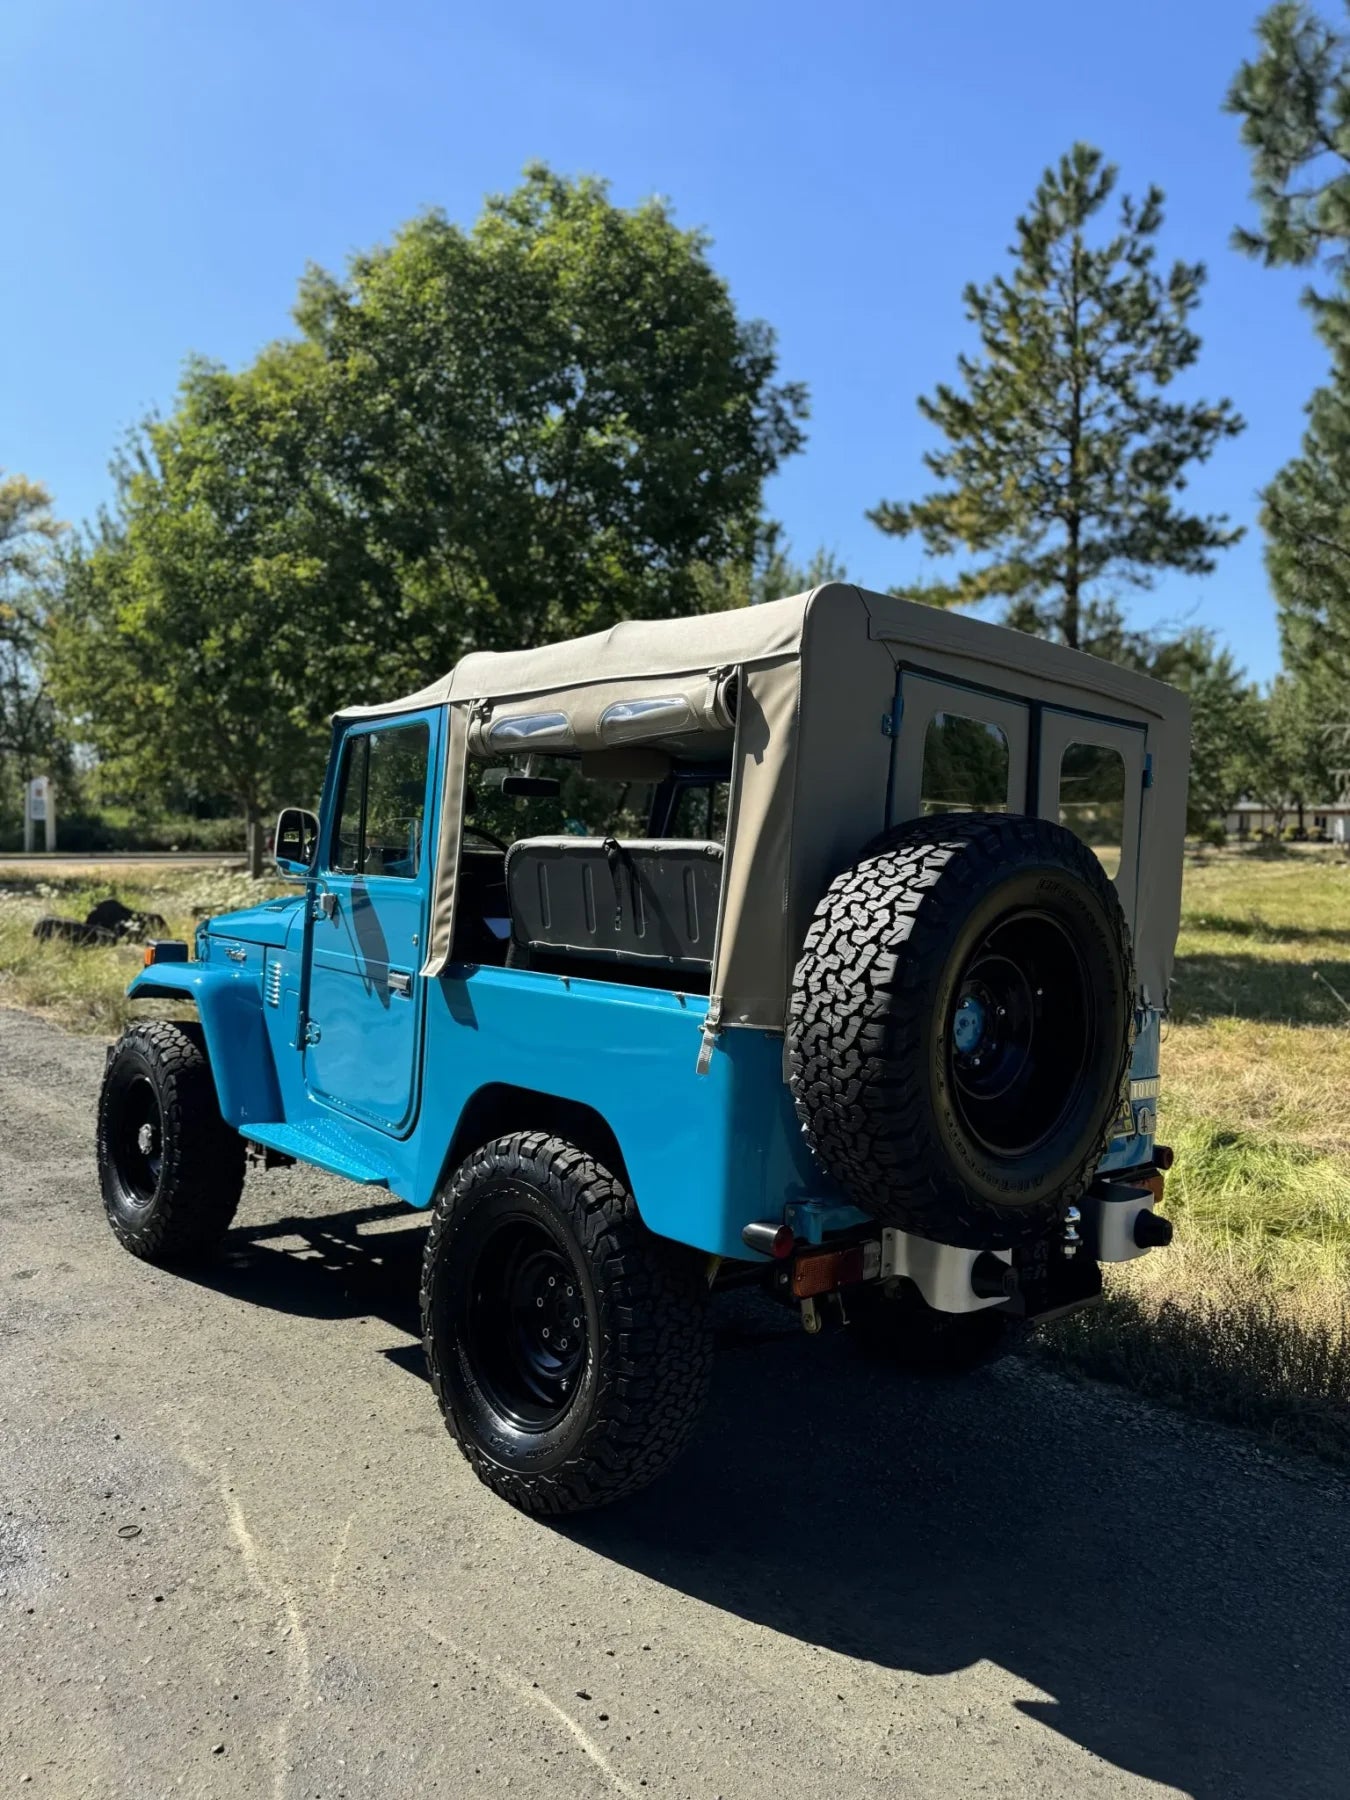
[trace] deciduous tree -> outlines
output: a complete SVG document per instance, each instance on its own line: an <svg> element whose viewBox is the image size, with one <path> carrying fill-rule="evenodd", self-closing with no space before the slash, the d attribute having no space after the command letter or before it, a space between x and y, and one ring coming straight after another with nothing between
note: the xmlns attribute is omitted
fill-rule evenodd
<svg viewBox="0 0 1350 1800"><path fill-rule="evenodd" d="M64 528L54 517L48 490L24 475L0 476L0 757L9 760L14 781L25 782L44 761L51 761L58 751L50 699L39 674L39 647L55 556Z"/></svg>
<svg viewBox="0 0 1350 1800"><path fill-rule="evenodd" d="M804 390L778 381L772 332L738 316L701 233L678 229L661 202L620 209L598 180L568 181L537 166L513 194L492 198L471 230L428 212L338 276L311 268L300 287L297 336L271 347L243 372L191 364L173 414L147 424L121 474L114 513L67 561L65 592L52 623L49 661L63 704L87 740L149 782L188 778L235 795L248 823L255 868L266 805L310 787L324 747L321 719L337 705L420 686L472 647L508 647L700 604L700 571L732 562L755 540L765 477L803 442Z"/></svg>

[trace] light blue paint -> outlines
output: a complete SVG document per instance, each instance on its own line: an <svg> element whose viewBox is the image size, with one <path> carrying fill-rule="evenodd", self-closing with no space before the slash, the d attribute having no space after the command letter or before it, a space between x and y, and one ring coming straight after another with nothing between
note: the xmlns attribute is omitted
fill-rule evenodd
<svg viewBox="0 0 1350 1800"><path fill-rule="evenodd" d="M223 1118L245 1132L251 1123L278 1119L283 1103L271 1038L265 1027L260 1001L261 951L254 950L252 963L160 964L141 970L128 988L130 998L188 998L195 1004L204 1033Z"/></svg>
<svg viewBox="0 0 1350 1800"><path fill-rule="evenodd" d="M963 1055L975 1050L983 1035L986 1023L986 1009L975 995L967 995L958 1005L953 1019L952 1034L957 1051Z"/></svg>
<svg viewBox="0 0 1350 1800"><path fill-rule="evenodd" d="M403 1136L412 1130L417 1115L425 986L422 974L429 882L427 868L416 869L416 849L386 873L355 875L339 869L332 804L324 816L317 855L322 906L312 910L308 1017L318 1025L318 1034L302 1046L308 1090L317 1100L365 1122ZM429 742L423 801L423 842L434 845L435 772L441 765L443 709L432 709L351 728L347 733L342 754L365 738L425 729Z"/></svg>
<svg viewBox="0 0 1350 1800"><path fill-rule="evenodd" d="M587 1106L605 1120L617 1139L640 1212L651 1230L717 1255L746 1257L739 1230L752 1219L782 1218L785 1206L818 1197L835 1198L806 1152L782 1075L782 1039L765 1031L728 1031L719 1038L707 1078L695 1073L706 999L509 969L462 966L425 985L425 1086L414 1127L400 1134L345 1113L307 1083L292 1009L259 1005L260 968L252 970L252 1028L246 1060L226 1035L233 1025L220 1016L219 995L243 994L248 977L210 962L148 969L131 986L133 997L189 993L201 1006L224 1116L247 1137L353 1179L382 1182L415 1207L429 1206L445 1177L455 1131L465 1108L486 1089L511 1086ZM278 1098L267 1115L231 1075L243 1063L276 1070ZM299 992L300 952L282 950L282 994ZM527 1129L532 1122L526 1101L514 1128ZM213 927L228 934L232 917L225 915ZM351 1044L356 1059L362 1042L358 1024Z"/></svg>

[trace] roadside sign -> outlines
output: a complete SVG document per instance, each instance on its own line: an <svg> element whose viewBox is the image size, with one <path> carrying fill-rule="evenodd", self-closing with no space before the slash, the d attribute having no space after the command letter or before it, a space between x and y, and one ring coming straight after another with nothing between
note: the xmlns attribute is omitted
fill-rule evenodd
<svg viewBox="0 0 1350 1800"><path fill-rule="evenodd" d="M49 776L36 776L26 784L24 816L24 849L26 853L34 851L35 826L42 825L43 850L49 852L55 849L55 820L54 797Z"/></svg>

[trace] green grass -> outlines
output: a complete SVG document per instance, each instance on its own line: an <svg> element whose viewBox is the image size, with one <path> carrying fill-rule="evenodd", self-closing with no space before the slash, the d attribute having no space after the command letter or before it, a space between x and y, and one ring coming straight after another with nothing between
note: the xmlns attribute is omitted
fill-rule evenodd
<svg viewBox="0 0 1350 1800"><path fill-rule="evenodd" d="M1046 1352L1077 1368L1350 1463L1350 1004L1350 872L1350 861L1336 850L1281 853L1208 852L1188 857L1171 1017L1164 1035L1159 1136L1176 1150L1164 1208L1178 1228L1172 1249L1109 1273L1104 1305L1044 1330Z"/></svg>

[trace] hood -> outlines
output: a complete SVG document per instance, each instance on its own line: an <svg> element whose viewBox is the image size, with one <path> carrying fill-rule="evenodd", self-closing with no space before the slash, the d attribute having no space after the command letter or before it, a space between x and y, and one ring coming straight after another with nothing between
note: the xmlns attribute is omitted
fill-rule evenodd
<svg viewBox="0 0 1350 1800"><path fill-rule="evenodd" d="M280 947L285 945L291 925L303 905L303 894L275 899L249 908L215 915L205 922L207 931L213 936L228 937L257 944Z"/></svg>

